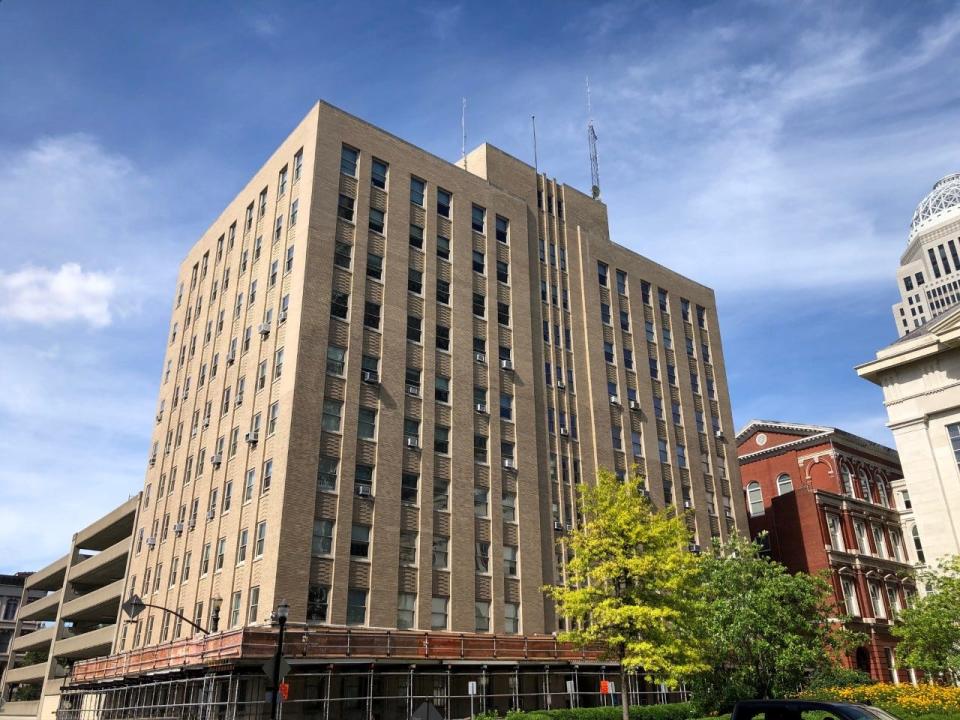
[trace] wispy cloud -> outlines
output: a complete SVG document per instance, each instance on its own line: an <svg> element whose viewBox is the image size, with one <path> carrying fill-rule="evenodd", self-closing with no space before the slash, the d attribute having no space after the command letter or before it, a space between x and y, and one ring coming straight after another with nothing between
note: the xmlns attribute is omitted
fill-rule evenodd
<svg viewBox="0 0 960 720"><path fill-rule="evenodd" d="M86 272L77 264L69 262L55 271L44 268L26 268L17 272L6 274L0 272L0 316L12 320L47 325L78 320L83 321L95 327L103 327L111 322L110 302L116 290L115 282L106 274L95 272Z"/></svg>

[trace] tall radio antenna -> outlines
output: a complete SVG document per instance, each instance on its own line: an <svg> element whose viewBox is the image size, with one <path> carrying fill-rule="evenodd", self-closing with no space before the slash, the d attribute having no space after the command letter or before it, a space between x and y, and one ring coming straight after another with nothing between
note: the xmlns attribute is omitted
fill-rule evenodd
<svg viewBox="0 0 960 720"><path fill-rule="evenodd" d="M533 139L534 161L535 170L539 175L538 164L538 150L537 145L536 124L535 115L531 115L532 127L533 135Z"/></svg>
<svg viewBox="0 0 960 720"><path fill-rule="evenodd" d="M587 112L588 116L587 131L591 169L592 195L593 199L600 199L599 165L598 162L597 137L593 123L590 86L589 81L589 77L586 77L586 86Z"/></svg>
<svg viewBox="0 0 960 720"><path fill-rule="evenodd" d="M465 122L467 101L464 96L462 100L461 127L462 135L462 143L461 147L463 163L463 166L465 170L467 169L466 148L466 127Z"/></svg>

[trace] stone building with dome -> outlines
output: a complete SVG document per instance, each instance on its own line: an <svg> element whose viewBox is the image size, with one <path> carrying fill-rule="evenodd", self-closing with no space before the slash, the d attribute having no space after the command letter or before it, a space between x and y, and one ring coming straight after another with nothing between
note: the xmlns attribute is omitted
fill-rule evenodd
<svg viewBox="0 0 960 720"><path fill-rule="evenodd" d="M889 421L903 469L903 489L917 526L910 532L919 551L921 543L924 563L933 568L947 556L960 554L960 173L942 177L917 207L910 226L909 241L896 277L902 300L892 308L900 338L877 352L875 359L856 368L860 376L882 387Z"/></svg>
<svg viewBox="0 0 960 720"><path fill-rule="evenodd" d="M945 176L936 183L930 193L923 198L915 211L910 227L908 246L902 257L897 279L901 300L892 307L899 335L903 336L929 320L942 314L960 301L960 172Z"/></svg>

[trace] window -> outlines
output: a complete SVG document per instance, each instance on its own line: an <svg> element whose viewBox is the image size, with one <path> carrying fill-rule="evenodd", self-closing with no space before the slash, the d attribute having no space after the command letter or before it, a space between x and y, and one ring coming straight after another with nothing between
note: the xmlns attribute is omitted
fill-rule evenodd
<svg viewBox="0 0 960 720"><path fill-rule="evenodd" d="M477 293L473 293L472 304L472 311L474 315L481 318L485 317L485 297L482 295Z"/></svg>
<svg viewBox="0 0 960 720"><path fill-rule="evenodd" d="M442 303L445 305L450 305L450 284L448 281L437 278L437 302Z"/></svg>
<svg viewBox="0 0 960 720"><path fill-rule="evenodd" d="M354 483L355 489L365 488L367 495L371 494L373 481L373 467L368 465L356 465L355 470Z"/></svg>
<svg viewBox="0 0 960 720"><path fill-rule="evenodd" d="M489 632L490 628L490 601L475 601L475 632Z"/></svg>
<svg viewBox="0 0 960 720"><path fill-rule="evenodd" d="M490 543L485 541L479 541L475 543L475 570L479 573L489 573L489 563L490 559L489 555L490 547Z"/></svg>
<svg viewBox="0 0 960 720"><path fill-rule="evenodd" d="M408 268L408 291L420 295L423 291L423 273L413 268Z"/></svg>
<svg viewBox="0 0 960 720"><path fill-rule="evenodd" d="M361 525L353 524L351 534L351 548L350 552L352 557L364 558L368 557L370 537L370 527Z"/></svg>
<svg viewBox="0 0 960 720"><path fill-rule="evenodd" d="M379 330L381 319L381 306L375 302L366 301L364 311L364 326Z"/></svg>
<svg viewBox="0 0 960 720"><path fill-rule="evenodd" d="M485 233L486 210L482 206L473 205L472 208L471 218L472 222L472 229L476 232L481 233Z"/></svg>
<svg viewBox="0 0 960 720"><path fill-rule="evenodd" d="M861 499L870 502L873 500L870 486L869 478L865 470L861 469L858 474Z"/></svg>
<svg viewBox="0 0 960 720"><path fill-rule="evenodd" d="M372 158L371 177L371 184L374 186L382 189L386 188L388 173L388 165L387 163L376 158Z"/></svg>
<svg viewBox="0 0 960 720"><path fill-rule="evenodd" d="M831 540L831 547L836 550L841 551L845 551L845 544L843 539L842 524L839 516L832 514L827 514L826 518Z"/></svg>
<svg viewBox="0 0 960 720"><path fill-rule="evenodd" d="M473 271L482 274L485 272L485 256L483 252L476 250L472 250L472 265Z"/></svg>
<svg viewBox="0 0 960 720"><path fill-rule="evenodd" d="M438 350L449 351L450 345L450 328L446 326L438 324L436 327L436 346Z"/></svg>
<svg viewBox="0 0 960 720"><path fill-rule="evenodd" d="M341 429L342 402L331 399L324 399L322 419L322 429L328 432L339 433Z"/></svg>
<svg viewBox="0 0 960 720"><path fill-rule="evenodd" d="M338 208L337 213L338 217L352 223L354 219L354 207L355 203L354 199L346 195L340 194L338 200Z"/></svg>
<svg viewBox="0 0 960 720"><path fill-rule="evenodd" d="M444 511L448 510L449 502L449 483L446 479L434 478L433 502L435 511Z"/></svg>
<svg viewBox="0 0 960 720"><path fill-rule="evenodd" d="M611 312L610 305L606 303L601 303L601 320L603 324L610 325L611 323Z"/></svg>
<svg viewBox="0 0 960 720"><path fill-rule="evenodd" d="M414 627L415 621L416 597L416 593L411 593L399 592L398 596L397 629L409 629Z"/></svg>
<svg viewBox="0 0 960 720"><path fill-rule="evenodd" d="M498 260L496 264L497 270L497 276L498 282L506 284L509 282L509 268L508 263Z"/></svg>
<svg viewBox="0 0 960 720"><path fill-rule="evenodd" d="M504 545L503 549L504 569L504 575L507 577L517 577L518 571L518 566L517 562L518 554L518 549L516 546Z"/></svg>
<svg viewBox="0 0 960 720"><path fill-rule="evenodd" d="M649 358L649 370L651 378L658 379L659 377L658 361L654 358Z"/></svg>
<svg viewBox="0 0 960 720"><path fill-rule="evenodd" d="M627 273L621 270L616 270L616 275L617 289L618 293L622 294L626 294L627 290Z"/></svg>
<svg viewBox="0 0 960 720"><path fill-rule="evenodd" d="M452 197L451 193L441 188L437 188L437 214L443 217L450 218Z"/></svg>
<svg viewBox="0 0 960 720"><path fill-rule="evenodd" d="M447 628L448 606L448 598L442 597L433 597L431 605L431 629L438 630L443 630Z"/></svg>
<svg viewBox="0 0 960 720"><path fill-rule="evenodd" d="M345 365L345 348L334 346L329 346L327 350L326 369L326 373L338 376L343 376Z"/></svg>
<svg viewBox="0 0 960 720"><path fill-rule="evenodd" d="M435 401L443 403L450 403L450 398L449 387L450 379L439 375L435 379Z"/></svg>
<svg viewBox="0 0 960 720"><path fill-rule="evenodd" d="M509 304L501 302L497 302L498 314L498 324L506 326L510 326L510 308Z"/></svg>
<svg viewBox="0 0 960 720"><path fill-rule="evenodd" d="M426 183L422 180L412 176L410 186L410 203L423 207L426 188Z"/></svg>
<svg viewBox="0 0 960 720"><path fill-rule="evenodd" d="M375 409L360 407L358 414L358 439L375 440L376 432L376 426L377 412Z"/></svg>
<svg viewBox="0 0 960 720"><path fill-rule="evenodd" d="M793 492L793 485L791 477L787 474L781 474L777 480L778 494L782 495Z"/></svg>
<svg viewBox="0 0 960 720"><path fill-rule="evenodd" d="M329 602L329 587L318 585L311 585L308 592L307 613L307 622L326 622Z"/></svg>
<svg viewBox="0 0 960 720"><path fill-rule="evenodd" d="M383 211L375 208L370 208L368 224L370 229L380 234L384 232L385 215Z"/></svg>
<svg viewBox="0 0 960 720"><path fill-rule="evenodd" d="M484 518L489 516L489 507L488 498L489 492L487 488L475 487L474 492L474 513L476 517Z"/></svg>
<svg viewBox="0 0 960 720"><path fill-rule="evenodd" d="M887 550L883 530L879 527L875 525L871 526L874 544L874 548L876 555L882 558L887 558Z"/></svg>
<svg viewBox="0 0 960 720"><path fill-rule="evenodd" d="M513 396L506 393L501 393L500 398L500 418L507 420L513 420Z"/></svg>
<svg viewBox="0 0 960 720"><path fill-rule="evenodd" d="M598 277L598 281L601 286L606 287L608 286L608 282L609 268L607 264L602 262L598 261L597 265Z"/></svg>
<svg viewBox="0 0 960 720"><path fill-rule="evenodd" d="M407 328L406 337L408 341L419 343L422 341L422 318L408 315L407 322Z"/></svg>
<svg viewBox="0 0 960 720"><path fill-rule="evenodd" d="M496 240L503 243L508 243L509 225L509 220L500 216L496 216Z"/></svg>
<svg viewBox="0 0 960 720"><path fill-rule="evenodd" d="M367 260L366 275L374 279L380 280L382 276L383 257L372 253L368 253Z"/></svg>
<svg viewBox="0 0 960 720"><path fill-rule="evenodd" d="M418 500L418 495L419 475L405 472L402 476L401 489L401 501L408 504L417 504Z"/></svg>
<svg viewBox="0 0 960 720"><path fill-rule="evenodd" d="M247 550L248 538L248 529L243 529L240 533L238 542L236 564L239 565L245 562Z"/></svg>
<svg viewBox="0 0 960 720"><path fill-rule="evenodd" d="M519 604L510 602L504 603L504 620L505 618L504 632L511 634L518 634L520 631L520 627Z"/></svg>
<svg viewBox="0 0 960 720"><path fill-rule="evenodd" d="M437 237L437 257L449 261L450 253L450 242L449 238L439 235Z"/></svg>
<svg viewBox="0 0 960 720"><path fill-rule="evenodd" d="M341 173L355 178L357 174L357 166L359 155L359 151L345 145L341 149L341 162L340 167Z"/></svg>
<svg viewBox="0 0 960 720"><path fill-rule="evenodd" d="M322 456L319 458L318 471L318 485L321 490L335 490L337 482L339 459Z"/></svg>
<svg viewBox="0 0 960 720"><path fill-rule="evenodd" d="M685 450L685 446L681 444L676 444L676 451L677 465L682 468L688 467L687 459Z"/></svg>
<svg viewBox="0 0 960 720"><path fill-rule="evenodd" d="M754 481L747 484L747 499L749 510L751 516L758 516L764 514L764 509L762 491L759 483Z"/></svg>
<svg viewBox="0 0 960 720"><path fill-rule="evenodd" d="M263 548L267 540L267 522L265 519L263 522L257 523L257 538L253 548L253 558L263 557Z"/></svg>
<svg viewBox="0 0 960 720"><path fill-rule="evenodd" d="M475 462L483 464L486 464L488 459L487 450L487 438L482 435L474 435L474 454Z"/></svg>
<svg viewBox="0 0 960 720"><path fill-rule="evenodd" d="M920 564L925 564L925 557L919 533L918 527L915 524L912 528L911 533L915 549L917 560Z"/></svg>
<svg viewBox="0 0 960 720"><path fill-rule="evenodd" d="M401 563L412 564L416 564L417 552L417 541L418 533L415 531L401 531L399 545L399 558Z"/></svg>
<svg viewBox="0 0 960 720"><path fill-rule="evenodd" d="M224 562L226 543L226 537L222 537L218 539L217 544L214 571L216 572L222 570Z"/></svg>
<svg viewBox="0 0 960 720"><path fill-rule="evenodd" d="M366 617L367 590L362 589L348 588L347 609L347 616L346 620L348 625L359 625L364 624Z"/></svg>
<svg viewBox="0 0 960 720"><path fill-rule="evenodd" d="M658 302L661 312L665 313L669 312L668 303L668 295L666 290L659 287L657 291L658 295Z"/></svg>
<svg viewBox="0 0 960 720"><path fill-rule="evenodd" d="M506 522L516 522L516 494L511 492L504 491L502 497L502 510L503 520Z"/></svg>
<svg viewBox="0 0 960 720"><path fill-rule="evenodd" d="M868 587L874 618L886 618L886 613L881 586L879 582L875 580L868 580Z"/></svg>
<svg viewBox="0 0 960 720"><path fill-rule="evenodd" d="M435 426L434 437L434 451L443 454L449 454L449 427L441 426Z"/></svg>
<svg viewBox="0 0 960 720"><path fill-rule="evenodd" d="M854 527L858 551L862 554L870 554L870 548L865 525L861 520L854 520Z"/></svg>
<svg viewBox="0 0 960 720"><path fill-rule="evenodd" d="M841 576L841 583L847 614L853 617L860 617L860 611L855 584L853 579L846 576Z"/></svg>
<svg viewBox="0 0 960 720"><path fill-rule="evenodd" d="M327 519L314 520L312 544L312 555L329 555L332 551L334 521Z"/></svg>
<svg viewBox="0 0 960 720"><path fill-rule="evenodd" d="M411 224L410 226L409 237L410 245L418 249L423 249L424 231L423 227Z"/></svg>
<svg viewBox="0 0 960 720"><path fill-rule="evenodd" d="M332 294L331 305L331 316L342 319L347 319L349 310L349 293L344 293L335 292Z"/></svg>
<svg viewBox="0 0 960 720"><path fill-rule="evenodd" d="M604 356L606 362L612 364L615 362L615 358L613 344L608 341L604 341L603 346Z"/></svg>
<svg viewBox="0 0 960 720"><path fill-rule="evenodd" d="M434 569L446 569L448 565L448 537L434 536L432 550L433 554L432 565Z"/></svg>
<svg viewBox="0 0 960 720"><path fill-rule="evenodd" d="M843 494L850 496L853 496L853 487L852 474L850 470L847 466L841 466L841 481Z"/></svg>

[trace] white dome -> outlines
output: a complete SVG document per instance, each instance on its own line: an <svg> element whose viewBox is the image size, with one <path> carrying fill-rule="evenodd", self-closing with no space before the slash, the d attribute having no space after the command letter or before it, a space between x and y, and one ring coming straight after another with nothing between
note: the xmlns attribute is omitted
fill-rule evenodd
<svg viewBox="0 0 960 720"><path fill-rule="evenodd" d="M910 232L910 238L934 224L938 224L945 220L960 216L960 173L955 173L946 176L937 182L930 193L919 203L911 221Z"/></svg>

